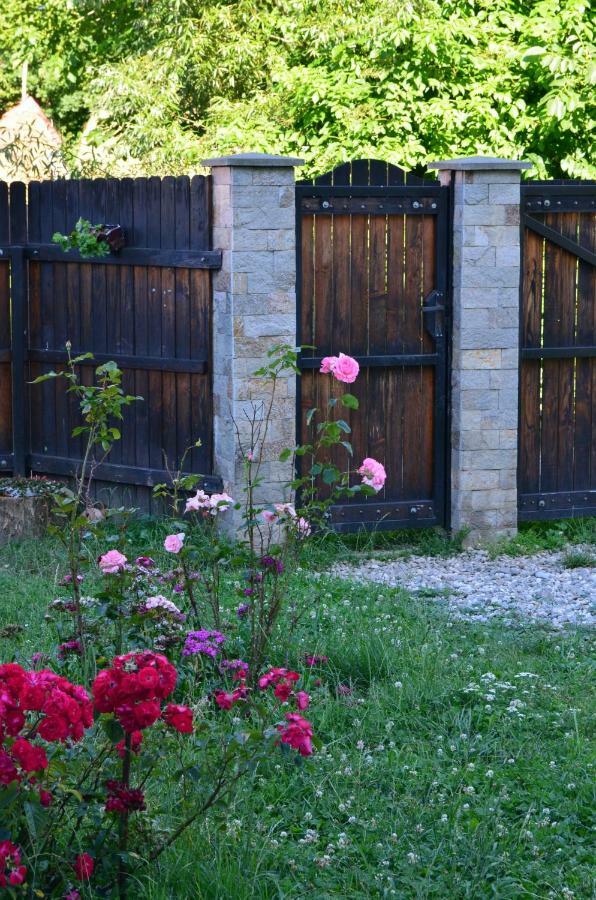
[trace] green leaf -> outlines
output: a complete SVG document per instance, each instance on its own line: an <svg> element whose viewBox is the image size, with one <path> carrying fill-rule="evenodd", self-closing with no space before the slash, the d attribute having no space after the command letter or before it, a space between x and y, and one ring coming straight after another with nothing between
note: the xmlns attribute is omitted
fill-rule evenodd
<svg viewBox="0 0 596 900"><path fill-rule="evenodd" d="M121 741L124 737L124 731L120 724L112 717L102 719L101 722L102 727L108 738L115 744Z"/></svg>
<svg viewBox="0 0 596 900"><path fill-rule="evenodd" d="M353 395L349 393L345 393L347 394L342 395L341 400L342 404L347 408L357 410L359 407L359 402L357 398Z"/></svg>
<svg viewBox="0 0 596 900"><path fill-rule="evenodd" d="M308 410L306 416L306 423L309 427L311 423L313 418L317 411L316 407Z"/></svg>

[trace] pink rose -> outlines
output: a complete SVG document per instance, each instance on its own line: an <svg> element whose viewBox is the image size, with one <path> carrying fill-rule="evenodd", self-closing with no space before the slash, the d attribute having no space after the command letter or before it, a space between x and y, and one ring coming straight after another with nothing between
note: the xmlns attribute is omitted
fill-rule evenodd
<svg viewBox="0 0 596 900"><path fill-rule="evenodd" d="M335 378L340 381L346 383L354 383L359 373L359 365L355 359L341 352L331 370Z"/></svg>
<svg viewBox="0 0 596 900"><path fill-rule="evenodd" d="M261 516L264 522L270 525L274 524L277 519L277 514L274 512L266 509L261 512Z"/></svg>
<svg viewBox="0 0 596 900"><path fill-rule="evenodd" d="M311 534L311 528L310 524L304 517L300 517L297 521L296 525L298 536L302 538L307 537Z"/></svg>
<svg viewBox="0 0 596 900"><path fill-rule="evenodd" d="M365 458L361 466L357 471L362 477L363 483L374 488L378 493L383 487L386 480L386 472L384 466L373 458Z"/></svg>
<svg viewBox="0 0 596 900"><path fill-rule="evenodd" d="M275 504L274 507L277 513L282 516L288 516L291 518L296 518L296 512L293 504L288 502L289 503L283 503Z"/></svg>
<svg viewBox="0 0 596 900"><path fill-rule="evenodd" d="M172 534L167 536L164 542L164 548L169 552L176 554L180 552L183 546L185 536L183 532L176 534Z"/></svg>
<svg viewBox="0 0 596 900"><path fill-rule="evenodd" d="M328 374L334 371L334 368L337 362L337 357L328 357L323 358L321 363L320 372L323 374Z"/></svg>
<svg viewBox="0 0 596 900"><path fill-rule="evenodd" d="M211 515L214 516L219 512L224 512L232 506L235 502L231 496L226 493L213 493L210 499Z"/></svg>
<svg viewBox="0 0 596 900"><path fill-rule="evenodd" d="M116 574L124 569L128 558L116 550L109 551L99 558L99 566L103 574Z"/></svg>
<svg viewBox="0 0 596 900"><path fill-rule="evenodd" d="M185 512L194 511L198 511L201 509L206 509L210 508L211 504L209 496L203 490L198 490L195 496L187 500L185 508Z"/></svg>

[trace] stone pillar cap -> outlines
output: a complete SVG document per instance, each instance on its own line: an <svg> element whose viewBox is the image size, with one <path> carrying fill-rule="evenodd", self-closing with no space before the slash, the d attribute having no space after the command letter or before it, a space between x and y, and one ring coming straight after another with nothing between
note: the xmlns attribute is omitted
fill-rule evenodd
<svg viewBox="0 0 596 900"><path fill-rule="evenodd" d="M532 163L528 162L494 157L470 156L432 162L427 165L429 169L460 171L515 170L526 170L532 168Z"/></svg>
<svg viewBox="0 0 596 900"><path fill-rule="evenodd" d="M274 155L256 152L250 152L248 153L234 154L211 158L202 160L202 165L212 167L257 167L274 168L299 166L304 164L304 160L296 157L291 157Z"/></svg>

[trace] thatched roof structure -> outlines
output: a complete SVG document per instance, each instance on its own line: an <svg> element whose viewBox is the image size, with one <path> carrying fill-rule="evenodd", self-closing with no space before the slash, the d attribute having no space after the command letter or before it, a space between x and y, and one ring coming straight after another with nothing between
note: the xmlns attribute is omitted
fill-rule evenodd
<svg viewBox="0 0 596 900"><path fill-rule="evenodd" d="M9 181L25 181L64 177L67 173L61 150L63 141L61 136L34 98L25 93L20 102L6 112L0 119L0 180Z"/></svg>

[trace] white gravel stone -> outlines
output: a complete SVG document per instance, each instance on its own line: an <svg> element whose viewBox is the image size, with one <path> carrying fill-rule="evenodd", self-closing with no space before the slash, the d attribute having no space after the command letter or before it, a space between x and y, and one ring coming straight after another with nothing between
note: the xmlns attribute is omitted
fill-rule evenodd
<svg viewBox="0 0 596 900"><path fill-rule="evenodd" d="M368 559L357 565L337 564L331 573L345 579L373 582L406 589L412 592L434 590L444 594L428 598L444 606L453 618L482 623L497 619L506 624L534 623L560 628L567 626L594 626L596 622L596 568L585 567L568 569L563 566L564 552L546 552L527 557L501 557L491 560L486 551L475 549L447 558L413 556L409 558L386 561ZM593 548L583 548L589 553Z"/></svg>

